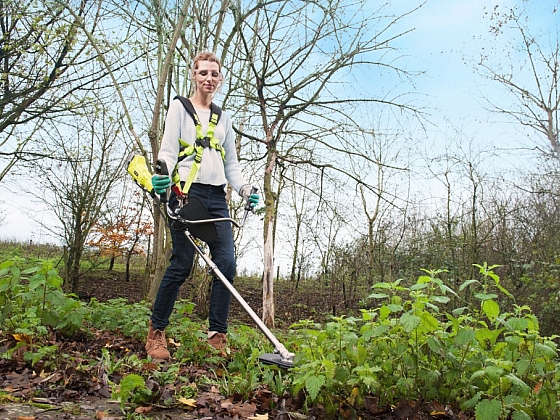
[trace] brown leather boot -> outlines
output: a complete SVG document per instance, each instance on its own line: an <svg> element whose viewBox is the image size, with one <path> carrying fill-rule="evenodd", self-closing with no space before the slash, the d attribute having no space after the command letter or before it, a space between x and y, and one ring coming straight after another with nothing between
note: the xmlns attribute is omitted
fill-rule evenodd
<svg viewBox="0 0 560 420"><path fill-rule="evenodd" d="M227 345L227 338L225 333L221 333L213 331L208 333L208 343L213 347L218 350L224 350Z"/></svg>
<svg viewBox="0 0 560 420"><path fill-rule="evenodd" d="M149 328L147 340L145 347L148 355L155 359L170 359L170 354L167 348L167 342L165 336L165 332L161 330L154 330L152 324L151 319L149 322Z"/></svg>

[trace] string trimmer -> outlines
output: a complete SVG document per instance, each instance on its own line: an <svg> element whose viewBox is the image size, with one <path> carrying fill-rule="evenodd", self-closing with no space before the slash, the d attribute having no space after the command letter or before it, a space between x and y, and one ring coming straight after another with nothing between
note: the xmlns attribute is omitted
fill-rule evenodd
<svg viewBox="0 0 560 420"><path fill-rule="evenodd" d="M207 243L215 240L216 234L214 223L228 222L239 228L243 226L248 214L254 210L247 201L243 218L240 223L231 218L212 218L203 203L196 197L191 197L187 200L179 188L172 189L185 204L173 210L167 204L167 194L155 194L151 181L151 176L143 156L135 155L129 161L127 169L137 184L151 196L160 205L165 205L167 217L173 220L174 227L182 229L185 235L201 258L209 268L209 272L220 280L257 325L274 347L274 352L261 355L259 359L262 363L274 365L285 369L293 367L295 354L288 351L258 316L245 300L221 272L216 265L196 242L196 238ZM157 174L169 175L166 163L158 159L155 168ZM250 193L257 193L256 187Z"/></svg>

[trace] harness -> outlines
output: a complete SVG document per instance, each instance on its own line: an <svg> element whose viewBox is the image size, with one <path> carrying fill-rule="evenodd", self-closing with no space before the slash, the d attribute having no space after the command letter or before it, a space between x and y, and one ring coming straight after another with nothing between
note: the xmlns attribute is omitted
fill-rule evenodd
<svg viewBox="0 0 560 420"><path fill-rule="evenodd" d="M172 175L172 181L181 191L186 196L189 189L196 176L201 164L204 148L209 147L219 151L223 160L225 161L225 149L219 144L219 140L214 135L215 129L220 119L222 112L221 108L211 102L211 110L207 133L205 135L202 131L202 125L199 117L196 112L192 103L189 99L178 95L173 99L179 99L185 108L187 112L193 119L196 130L196 139L195 143L191 145L182 139L179 139L180 147L177 164L174 169ZM181 187L181 182L178 171L178 164L184 159L194 154L195 155L192 167L182 188Z"/></svg>

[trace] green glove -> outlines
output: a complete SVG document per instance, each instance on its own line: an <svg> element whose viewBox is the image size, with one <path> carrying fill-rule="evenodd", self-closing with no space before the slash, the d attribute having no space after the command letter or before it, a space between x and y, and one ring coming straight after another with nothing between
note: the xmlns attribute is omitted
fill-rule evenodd
<svg viewBox="0 0 560 420"><path fill-rule="evenodd" d="M250 208L253 208L258 204L260 197L258 193L252 191L257 191L257 188L253 189L252 185L246 184L240 189L240 195L243 197L247 204ZM249 209L245 208L247 209L245 210L251 210Z"/></svg>
<svg viewBox="0 0 560 420"><path fill-rule="evenodd" d="M152 178L152 185L154 189L157 194L161 194L165 193L167 188L171 185L171 180L168 175L163 175L155 174Z"/></svg>
<svg viewBox="0 0 560 420"><path fill-rule="evenodd" d="M248 201L251 206L251 207L255 207L259 202L260 197L258 194L254 193L248 197Z"/></svg>

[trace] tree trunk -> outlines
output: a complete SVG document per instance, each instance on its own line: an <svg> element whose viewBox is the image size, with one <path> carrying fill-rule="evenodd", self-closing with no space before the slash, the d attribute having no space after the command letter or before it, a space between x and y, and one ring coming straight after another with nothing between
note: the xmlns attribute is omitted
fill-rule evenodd
<svg viewBox="0 0 560 420"><path fill-rule="evenodd" d="M154 226L154 242L155 242L157 237L157 243L154 244L152 266L149 274L147 280L146 290L148 290L147 299L153 302L155 298L164 273L167 267L167 262L169 258L170 250L170 246L164 247L166 242L168 243L171 241L165 241L165 223L162 217L156 216L156 220ZM158 215L157 210L155 215Z"/></svg>
<svg viewBox="0 0 560 420"><path fill-rule="evenodd" d="M270 328L274 328L274 318L275 316L274 307L274 233L275 197L272 191L272 175L275 164L276 154L269 142L269 150L267 160L268 163L265 172L263 184L264 184L265 207L264 226L264 254L263 293L263 312L262 319L266 326Z"/></svg>
<svg viewBox="0 0 560 420"><path fill-rule="evenodd" d="M132 253L133 248L131 248L127 253L126 257L125 276L125 281L128 282L130 281L130 264Z"/></svg>
<svg viewBox="0 0 560 420"><path fill-rule="evenodd" d="M274 327L275 308L274 307L274 259L273 238L272 229L273 225L272 220L267 219L265 223L264 257L263 293L263 321L267 327L272 328Z"/></svg>

